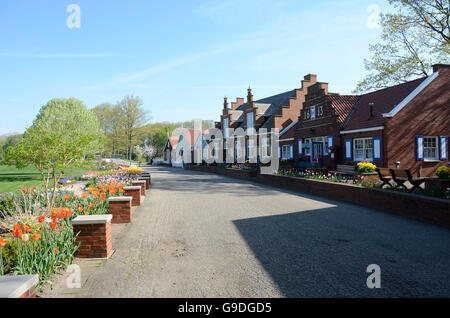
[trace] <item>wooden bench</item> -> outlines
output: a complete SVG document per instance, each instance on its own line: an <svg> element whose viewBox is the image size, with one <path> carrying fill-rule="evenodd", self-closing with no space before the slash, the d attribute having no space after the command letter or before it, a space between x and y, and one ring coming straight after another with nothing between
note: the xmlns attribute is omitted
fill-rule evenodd
<svg viewBox="0 0 450 318"><path fill-rule="evenodd" d="M354 172L355 174L356 166L350 165L342 165L338 164L337 167L336 171L329 171L337 175L348 175L353 176Z"/></svg>
<svg viewBox="0 0 450 318"><path fill-rule="evenodd" d="M376 170L380 179L383 183L381 186L382 189L384 185L392 186L391 185L390 181L394 179L393 178L389 168L376 168Z"/></svg>
<svg viewBox="0 0 450 318"><path fill-rule="evenodd" d="M419 189L423 194L424 190L419 186L426 180L423 178L413 178L410 171L408 170L394 169L390 169L394 182L396 183L398 187L402 187L407 190L407 188L404 184L407 180L411 183L413 187L409 190L411 194L414 190L415 189Z"/></svg>

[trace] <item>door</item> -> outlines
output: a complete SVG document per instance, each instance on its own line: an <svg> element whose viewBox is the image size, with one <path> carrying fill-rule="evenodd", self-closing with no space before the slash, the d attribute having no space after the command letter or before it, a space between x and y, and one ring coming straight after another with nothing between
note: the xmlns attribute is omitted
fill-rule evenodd
<svg viewBox="0 0 450 318"><path fill-rule="evenodd" d="M315 162L319 162L319 159L322 158L323 154L323 143L319 142L312 142L312 152L311 161Z"/></svg>

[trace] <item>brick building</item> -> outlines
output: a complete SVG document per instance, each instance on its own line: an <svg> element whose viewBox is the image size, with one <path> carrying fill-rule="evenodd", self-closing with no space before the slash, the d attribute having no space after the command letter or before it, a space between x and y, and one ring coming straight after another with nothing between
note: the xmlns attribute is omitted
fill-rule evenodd
<svg viewBox="0 0 450 318"><path fill-rule="evenodd" d="M301 88L289 91L254 101L252 91L249 87L247 94L247 102L242 98L237 98L236 101L231 103L230 109L227 98L224 99L224 105L220 123L216 121L216 128L221 129L225 138L229 138L228 133L224 128L241 128L245 130L254 128L257 134L261 128L265 128L269 133L276 128L282 131L296 120L304 102L307 88L316 83L316 75L309 74L304 77L301 84ZM249 160L250 148L257 146L250 143L247 138L245 142L245 158ZM224 160L226 157L226 145L224 151ZM236 143L234 147L239 147Z"/></svg>
<svg viewBox="0 0 450 318"><path fill-rule="evenodd" d="M329 148L333 146L339 150L340 144L340 132L343 128L358 98L357 96L343 95L328 92L328 83L318 82L308 88L300 115L295 126L291 128L291 132L294 136L293 146L295 162L296 166L300 161L307 162L313 162L322 167L326 167L330 169L335 169L337 158Z"/></svg>
<svg viewBox="0 0 450 318"><path fill-rule="evenodd" d="M448 164L448 137L450 133L450 65L435 65L431 76L422 78L360 96L344 129L341 133L341 143L345 146L340 155L340 161L348 164L352 164L365 159L372 161L378 166L395 168L394 161L400 161L400 168L409 169L415 176L434 176L437 167Z"/></svg>

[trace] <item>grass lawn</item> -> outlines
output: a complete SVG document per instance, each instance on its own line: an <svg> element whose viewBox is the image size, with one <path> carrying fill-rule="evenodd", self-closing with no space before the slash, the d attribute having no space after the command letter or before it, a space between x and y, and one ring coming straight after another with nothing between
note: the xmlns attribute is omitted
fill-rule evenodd
<svg viewBox="0 0 450 318"><path fill-rule="evenodd" d="M0 165L0 193L9 192L14 192L25 187L29 187L38 186L42 184L42 180L39 171L33 167L29 167L22 169L18 169L12 166L8 166ZM82 175L89 169L83 168L76 167L78 168L69 168L65 170L65 174L61 178L71 178Z"/></svg>

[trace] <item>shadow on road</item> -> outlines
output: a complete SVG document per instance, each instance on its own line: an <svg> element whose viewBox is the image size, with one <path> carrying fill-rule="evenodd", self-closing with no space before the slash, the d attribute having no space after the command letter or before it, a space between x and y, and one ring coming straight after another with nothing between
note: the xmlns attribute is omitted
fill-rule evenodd
<svg viewBox="0 0 450 318"><path fill-rule="evenodd" d="M340 205L336 207L271 216L237 220L232 221L256 257L286 297L450 297L450 275L448 269L450 262L450 231L433 226L374 211L365 212L360 209L348 209L349 205ZM378 264L381 268L381 289L368 289L366 283L369 274L365 272L369 264Z"/></svg>

